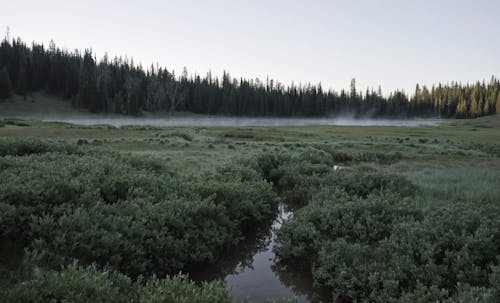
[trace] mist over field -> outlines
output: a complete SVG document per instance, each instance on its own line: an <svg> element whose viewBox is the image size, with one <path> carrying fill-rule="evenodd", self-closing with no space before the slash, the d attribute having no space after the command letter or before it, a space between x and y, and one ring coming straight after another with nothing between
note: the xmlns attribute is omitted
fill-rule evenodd
<svg viewBox="0 0 500 303"><path fill-rule="evenodd" d="M436 125L444 121L440 119L367 119L345 118L257 118L235 117L211 117L209 118L54 118L42 118L43 121L52 122L61 122L87 126L96 125L111 125L117 127L128 125L142 126L140 125L161 127L166 126L202 126L206 127L223 126L301 126L324 125L353 126L401 126L408 127L430 125Z"/></svg>
<svg viewBox="0 0 500 303"><path fill-rule="evenodd" d="M36 94L36 102L25 102L19 96L8 102L0 103L0 118L9 118L68 123L87 126L98 125L108 125L119 127L128 125L135 126L153 126L157 127L184 126L220 127L227 126L307 126L321 125L330 126L401 126L405 127L437 125L451 120L436 117L428 118L405 118L400 116L392 117L378 117L373 113L358 115L353 112L331 113L327 116L317 117L277 117L267 116L263 117L212 115L207 115L182 112L172 114L167 112L142 112L137 116L133 116L114 113L93 113L80 109L73 108L70 103L58 98L41 94Z"/></svg>

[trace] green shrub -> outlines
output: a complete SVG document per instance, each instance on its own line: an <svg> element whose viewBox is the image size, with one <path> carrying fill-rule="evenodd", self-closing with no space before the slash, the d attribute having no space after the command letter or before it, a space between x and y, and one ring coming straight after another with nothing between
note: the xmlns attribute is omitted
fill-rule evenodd
<svg viewBox="0 0 500 303"><path fill-rule="evenodd" d="M69 145L63 144L58 144L50 142L38 140L39 139L0 139L0 156L21 156L35 154L40 154L52 152L71 154L80 154L77 148Z"/></svg>
<svg viewBox="0 0 500 303"><path fill-rule="evenodd" d="M169 302L184 303L216 303L230 302L230 298L223 286L215 282L207 283L197 286L186 277L181 275L162 279L155 278L145 279L139 279L136 283L125 275L112 271L100 271L95 266L79 267L74 263L58 271L51 271L35 268L26 280L9 289L3 290L3 301L15 303L31 303L62 302L85 303L89 302L100 303L120 303L124 302L139 303Z"/></svg>
<svg viewBox="0 0 500 303"><path fill-rule="evenodd" d="M190 142L194 140L193 136L187 133L182 132L178 131L174 132L173 132L169 134L168 133L168 137L178 137Z"/></svg>
<svg viewBox="0 0 500 303"><path fill-rule="evenodd" d="M332 174L327 183L344 190L351 195L356 195L362 197L367 197L370 193L384 191L388 191L397 193L403 196L409 196L415 193L417 189L412 183L402 176L390 174L385 174L374 172L357 170L359 171L349 172L341 171L335 174Z"/></svg>
<svg viewBox="0 0 500 303"><path fill-rule="evenodd" d="M335 150L333 147L329 146L317 146L317 148L322 150L330 154L334 163L345 163L350 162L353 160L353 156L347 153Z"/></svg>
<svg viewBox="0 0 500 303"><path fill-rule="evenodd" d="M241 240L246 230L272 218L277 204L271 184L261 179L258 172L248 167L228 167L199 176L179 175L173 173L163 164L154 159L123 156L116 154L100 154L72 155L48 153L49 154L2 158L1 164L0 179L3 188L0 192L0 230L2 235L17 237L29 244L28 248L39 256L40 264L56 268L78 258L83 264L97 263L100 267L108 265L134 277L140 274L155 273L162 274L175 272L193 263L209 262L223 254L224 250Z"/></svg>
<svg viewBox="0 0 500 303"><path fill-rule="evenodd" d="M304 205L311 199L312 195L324 187L331 187L345 190L348 194L364 197L373 192L391 191L407 197L416 191L416 187L405 178L397 175L381 174L377 172L345 169L340 171L333 171L334 159L331 154L317 148L308 148L301 152L290 155L286 155L278 153L265 153L251 159L247 160L251 164L244 164L261 173L262 176L273 183L275 187L286 202L299 205Z"/></svg>
<svg viewBox="0 0 500 303"><path fill-rule="evenodd" d="M277 233L278 237L277 241L279 248L277 252L283 259L295 259L302 261L310 259L313 263L319 252L317 245L323 241L328 241L333 239L342 238L350 242L361 242L367 244L375 243L391 235L393 226L397 221L411 217L418 218L422 215L419 212L399 203L399 196L392 194L370 196L367 200L351 196L342 191L336 190L332 192L321 192L306 206L295 213L292 220L286 222ZM329 199L323 199L327 194Z"/></svg>
<svg viewBox="0 0 500 303"><path fill-rule="evenodd" d="M30 124L25 121L21 119L5 119L4 121L5 125L11 125L15 126L26 127L31 126Z"/></svg>
<svg viewBox="0 0 500 303"><path fill-rule="evenodd" d="M353 158L354 161L359 162L374 162L382 164L391 164L400 161L403 157L403 155L399 152L389 153L367 152L362 152L364 153L355 154Z"/></svg>
<svg viewBox="0 0 500 303"><path fill-rule="evenodd" d="M433 209L421 209L399 199L397 195L372 195L365 199L355 198L346 193L325 191L316 195L308 205L296 212L291 220L285 222L277 234L277 245L275 249L282 262L292 262L311 269L315 285L319 288L329 290L334 301L407 302L450 301L467 302L474 298L482 302L493 302L491 298L498 298L500 235L500 220L496 214L500 209L493 204L474 210L462 205Z"/></svg>
<svg viewBox="0 0 500 303"><path fill-rule="evenodd" d="M169 274L179 270L189 263L212 261L217 255L217 250L234 241L236 225L225 216L224 209L211 202L201 200L195 201L188 200L168 201L156 203L142 200L132 201L131 200L112 205L100 203L88 208L78 208L57 218L50 216L45 216L35 219L31 225L33 243L29 246L38 256L39 263L53 268L66 264L75 258L84 264L96 263L102 267L108 266L134 277L140 274Z"/></svg>

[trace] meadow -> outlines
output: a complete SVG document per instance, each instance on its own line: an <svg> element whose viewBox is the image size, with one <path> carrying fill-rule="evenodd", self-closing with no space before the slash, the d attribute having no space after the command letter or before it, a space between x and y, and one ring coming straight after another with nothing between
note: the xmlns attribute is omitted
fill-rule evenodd
<svg viewBox="0 0 500 303"><path fill-rule="evenodd" d="M274 266L281 272L292 271L290 263L311 277L314 290L306 295L309 301L362 302L496 302L500 293L500 116L490 116L471 120L451 120L444 124L413 127L381 126L191 127L120 126L100 125L86 126L26 119L5 118L0 121L0 270L1 296L11 302L230 302L231 292L221 280L192 281L189 274L197 269L216 265L222 259L228 259L261 227L269 229L281 203L293 210L293 214L276 232ZM244 258L251 258L254 251L250 250ZM300 285L292 286L300 295Z"/></svg>

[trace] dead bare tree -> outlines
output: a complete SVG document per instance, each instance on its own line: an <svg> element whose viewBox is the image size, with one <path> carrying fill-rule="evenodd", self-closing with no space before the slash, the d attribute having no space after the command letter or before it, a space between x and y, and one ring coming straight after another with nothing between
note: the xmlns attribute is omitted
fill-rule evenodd
<svg viewBox="0 0 500 303"><path fill-rule="evenodd" d="M181 89L179 92L179 85L178 81L172 80L174 81L169 81L168 90L168 94L170 101L170 114L172 114L176 111L174 110L185 101L187 95L185 91Z"/></svg>

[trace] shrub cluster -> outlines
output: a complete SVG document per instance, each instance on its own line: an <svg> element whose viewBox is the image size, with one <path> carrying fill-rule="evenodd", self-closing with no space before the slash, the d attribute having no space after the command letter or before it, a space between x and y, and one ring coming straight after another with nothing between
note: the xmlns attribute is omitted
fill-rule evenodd
<svg viewBox="0 0 500 303"><path fill-rule="evenodd" d="M333 166L337 164L336 157L341 157L331 150L327 152L322 149L307 148L297 154L264 153L256 157L248 166L253 166L254 170L261 172L262 177L272 182L286 202L301 205L305 205L320 188L335 188L344 190L352 195L366 197L369 193L388 190L404 196L412 195L416 191L416 187L402 176L383 174L374 171L369 171L358 169L348 169L344 166L342 170L335 171ZM341 156L343 160L348 156Z"/></svg>
<svg viewBox="0 0 500 303"><path fill-rule="evenodd" d="M99 270L94 266L82 267L73 262L59 271L46 270L39 268L35 268L22 283L18 283L14 287L0 291L5 302L22 303L66 302L81 303L91 302L98 303L120 303L124 302L137 303L161 303L165 302L188 303L230 303L230 298L223 286L216 282L208 283L197 286L185 276L181 275L159 279L155 277L133 281L128 277L113 270L105 271Z"/></svg>
<svg viewBox="0 0 500 303"><path fill-rule="evenodd" d="M242 238L246 229L272 218L276 207L276 197L270 184L258 177L260 173L247 167L229 167L199 176L174 173L160 161L115 154L71 154L49 151L42 153L20 153L25 156L9 156L0 158L0 182L2 186L0 193L0 235L14 237L23 240L31 253L35 255L40 264L49 268L58 268L77 259L84 265L94 263L102 267L107 266L133 277L143 274L155 273L160 275L174 273L190 264L210 262ZM30 146L24 150L42 150L37 143Z"/></svg>
<svg viewBox="0 0 500 303"><path fill-rule="evenodd" d="M451 300L450 302L472 302L471 298L482 298L481 302L493 302L500 296L499 285L500 218L496 215L500 209L491 205L475 210L458 205L435 209L422 209L415 206L408 200L391 193L369 195L365 198L354 197L343 191L324 190L315 196L309 204L295 213L293 219L286 221L278 232L276 252L283 262L295 262L311 270L316 287L329 292L335 302L367 301L372 302L431 302Z"/></svg>
<svg viewBox="0 0 500 303"><path fill-rule="evenodd" d="M473 211L468 206L454 205L446 207L423 208L412 201L411 197L417 190L416 186L401 176L380 173L375 170L361 167L333 170L331 166L337 163L331 151L327 152L323 149L307 148L300 153L289 155L261 155L256 162L260 170L267 179L272 180L287 201L298 202L305 206L295 212L293 218L284 223L278 232L275 250L283 265L292 264L311 271L315 285L323 292L331 293L331 300L338 302L413 302L417 299L422 302L451 300L465 302L472 298L481 298L485 302L492 302L499 296L498 281L500 242L500 218L496 215L500 209L492 203ZM400 155L382 155L371 153L353 156L353 161L372 161L387 163L399 159Z"/></svg>
<svg viewBox="0 0 500 303"><path fill-rule="evenodd" d="M78 149L73 146L65 144L61 144L43 141L36 139L0 139L0 156L22 156L34 154L40 154L52 152L56 152L70 154L75 154L79 153Z"/></svg>
<svg viewBox="0 0 500 303"><path fill-rule="evenodd" d="M403 155L399 152L390 153L372 152L363 152L355 155L354 154L353 160L357 162L374 162L382 164L391 164L399 161L403 159Z"/></svg>

